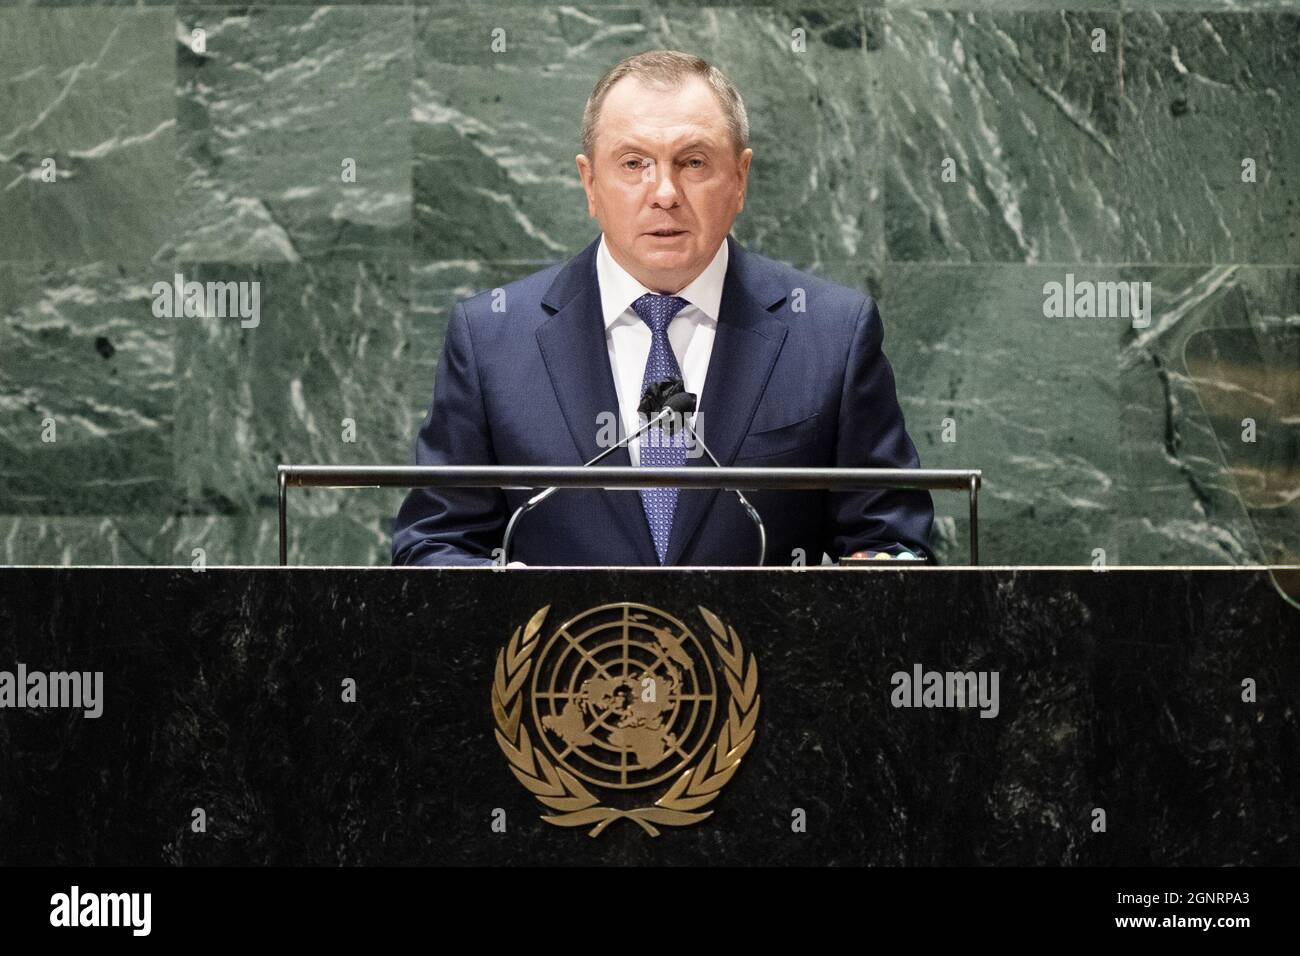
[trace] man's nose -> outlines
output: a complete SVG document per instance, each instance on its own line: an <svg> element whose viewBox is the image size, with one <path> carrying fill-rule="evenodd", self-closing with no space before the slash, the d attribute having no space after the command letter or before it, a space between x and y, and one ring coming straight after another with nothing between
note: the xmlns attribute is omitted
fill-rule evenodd
<svg viewBox="0 0 1300 956"><path fill-rule="evenodd" d="M672 172L671 164L655 163L652 172L654 177L650 190L650 198L655 204L671 206L677 202L678 192L675 180L675 176Z"/></svg>

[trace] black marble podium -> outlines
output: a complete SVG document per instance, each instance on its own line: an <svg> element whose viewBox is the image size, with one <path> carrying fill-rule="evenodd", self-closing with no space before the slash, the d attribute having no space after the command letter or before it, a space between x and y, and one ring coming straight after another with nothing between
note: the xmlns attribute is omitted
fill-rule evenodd
<svg viewBox="0 0 1300 956"><path fill-rule="evenodd" d="M1280 598L1267 570L888 569L743 570L89 569L0 568L0 667L104 672L103 714L94 720L67 709L0 709L0 864L523 864L562 863L984 865L1223 865L1300 863L1300 612ZM753 747L703 823L651 836L622 819L596 837L541 821L543 809L512 775L495 738L490 698L496 652L539 607L550 605L553 622L614 601L646 603L699 625L701 604L733 626L759 664L762 706ZM891 704L891 675L914 668L999 672L998 716L983 719L974 708L900 708ZM342 700L341 681L355 680L356 702ZM192 829L193 809L203 808L206 831ZM1245 680L1255 681L1257 700L1242 700ZM791 828L802 809L807 831Z"/></svg>

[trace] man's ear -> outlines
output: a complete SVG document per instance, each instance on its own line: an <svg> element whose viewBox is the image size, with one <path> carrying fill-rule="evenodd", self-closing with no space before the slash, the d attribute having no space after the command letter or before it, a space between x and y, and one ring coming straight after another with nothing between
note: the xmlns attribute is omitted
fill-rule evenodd
<svg viewBox="0 0 1300 956"><path fill-rule="evenodd" d="M740 181L740 192L737 212L743 211L744 203L747 187L748 174L753 156L753 149L747 148L741 154L738 161L738 177Z"/></svg>
<svg viewBox="0 0 1300 956"><path fill-rule="evenodd" d="M594 170L590 161L585 155L580 153L575 158L576 164L582 185L587 197L589 218L596 218L593 186Z"/></svg>

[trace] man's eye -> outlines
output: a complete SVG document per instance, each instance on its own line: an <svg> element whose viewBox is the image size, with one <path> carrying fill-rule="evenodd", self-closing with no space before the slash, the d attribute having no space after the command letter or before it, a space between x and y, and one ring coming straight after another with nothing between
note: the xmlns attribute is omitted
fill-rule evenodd
<svg viewBox="0 0 1300 956"><path fill-rule="evenodd" d="M704 164L703 160L698 158L694 158L687 161L687 165L693 168L702 168Z"/></svg>
<svg viewBox="0 0 1300 956"><path fill-rule="evenodd" d="M630 159L623 162L624 167L630 169L636 169L643 168L650 162L637 159Z"/></svg>

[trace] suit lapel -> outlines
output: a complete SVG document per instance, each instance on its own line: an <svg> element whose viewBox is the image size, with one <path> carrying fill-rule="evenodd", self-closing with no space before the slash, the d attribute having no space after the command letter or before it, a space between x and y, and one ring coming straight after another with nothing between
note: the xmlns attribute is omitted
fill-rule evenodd
<svg viewBox="0 0 1300 956"><path fill-rule="evenodd" d="M597 442L602 414L612 414L620 424L617 396L608 356L595 261L599 236L563 268L543 297L542 305L556 311L536 330L537 341L563 415L581 463L592 459L603 450ZM657 564L657 558L639 494L629 489L600 493L617 518L642 563ZM621 447L600 464L631 466L630 455Z"/></svg>
<svg viewBox="0 0 1300 956"><path fill-rule="evenodd" d="M769 308L785 299L787 292L772 275L763 272L736 241L728 235L729 257L718 321L700 406L699 433L723 466L732 464L763 395L787 333L786 325L770 315ZM719 494L717 490L681 491L677 504L665 564L676 564ZM688 467L714 467L705 454L688 460Z"/></svg>

